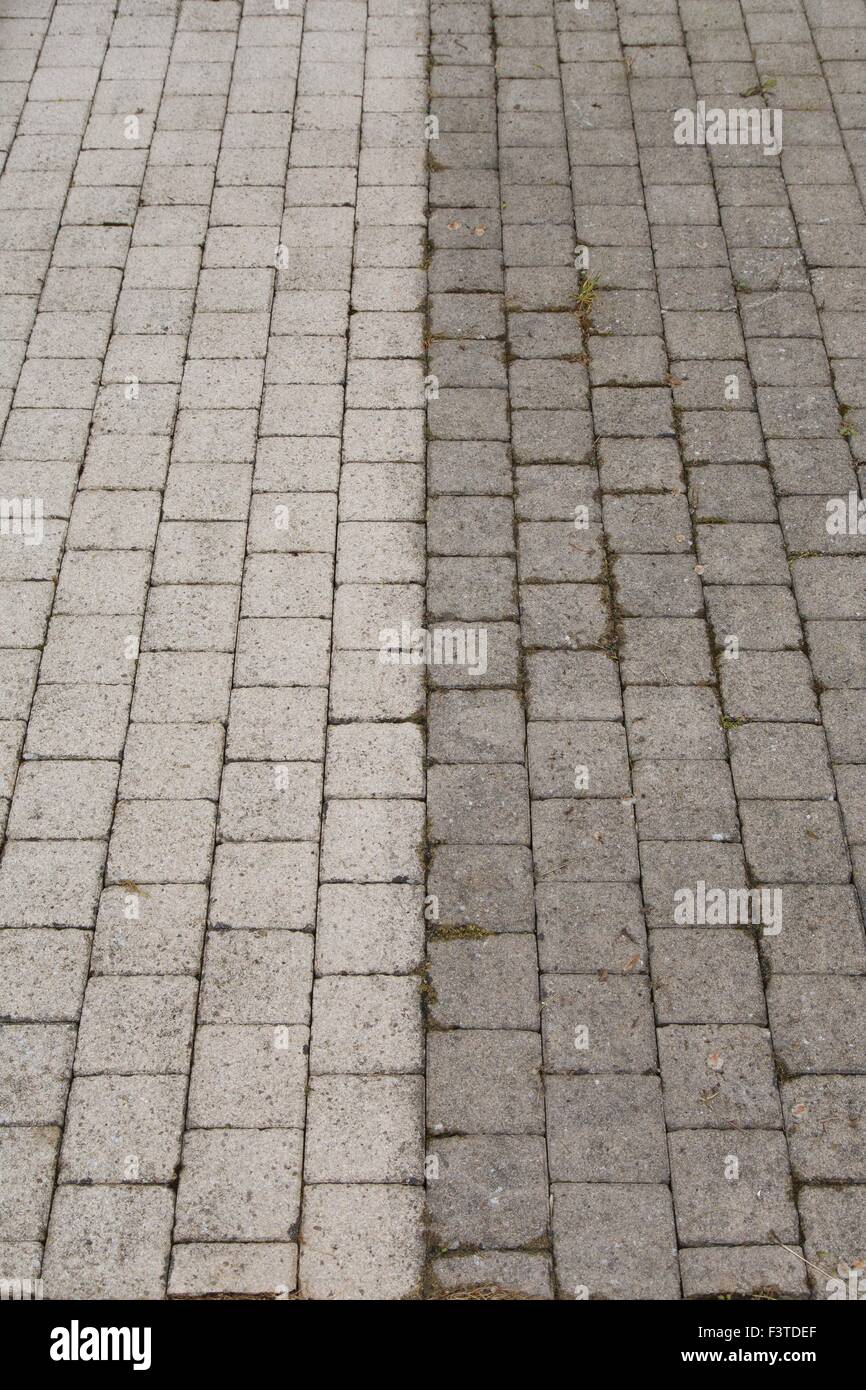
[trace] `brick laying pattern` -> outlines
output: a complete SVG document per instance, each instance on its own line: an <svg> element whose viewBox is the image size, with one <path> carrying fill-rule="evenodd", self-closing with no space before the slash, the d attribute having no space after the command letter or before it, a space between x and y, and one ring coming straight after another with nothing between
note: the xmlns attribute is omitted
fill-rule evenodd
<svg viewBox="0 0 866 1390"><path fill-rule="evenodd" d="M403 0L0 0L0 498L43 498L43 543L0 537L0 1278L43 1278L46 1297L439 1297L482 1285L528 1298L675 1298L726 1293L827 1297L827 1280L866 1255L866 949L858 890L866 891L866 536L828 534L826 501L862 492L866 462L866 10L847 0ZM784 147L675 145L674 110L697 104L781 109ZM783 931L676 921L674 893L700 884L780 890ZM405 624L485 634L486 669L381 661L381 632Z"/></svg>

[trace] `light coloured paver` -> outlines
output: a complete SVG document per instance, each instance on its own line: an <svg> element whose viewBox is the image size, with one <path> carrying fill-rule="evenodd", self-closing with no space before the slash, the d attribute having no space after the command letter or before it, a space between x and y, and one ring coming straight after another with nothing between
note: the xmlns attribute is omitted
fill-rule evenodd
<svg viewBox="0 0 866 1390"><path fill-rule="evenodd" d="M332 160L356 186L356 219L339 206L325 207L314 224L310 205L286 218L301 236L317 225L321 242L345 245L345 286L368 334L342 341L337 367L347 386L279 388L299 395L309 413L335 397L338 423L333 432L341 436L336 536L332 533L335 589L326 613L332 622L318 921L310 1048L311 1075L299 1270L300 1296L309 1298L412 1297L420 1293L423 1268L423 1038L419 970L423 955L424 739L412 717L418 706L401 667L382 663L381 630L421 617L415 598L425 573L423 493L403 486L401 474L423 458L422 346L377 335L377 321L402 323L424 304L424 243L418 235L393 244L377 237L374 265L365 264L362 234L383 191L364 167L364 155L424 164L424 92L394 80L379 81L375 63L418 65L427 48L426 6L414 7L401 29L389 33L393 7L348 3L329 12L320 5L300 50L299 101L325 106L324 94L344 86L359 94L341 119L337 106L320 121L325 129L340 126L347 153ZM414 199L414 221L423 222L423 185L389 186L387 226L403 223L400 207ZM310 178L305 144L296 165L293 191L328 201L320 179ZM321 329L301 318L298 329L315 348ZM326 24L333 51L323 53L318 23ZM393 104L376 102L381 88L394 96ZM348 304L339 331L349 328Z"/></svg>

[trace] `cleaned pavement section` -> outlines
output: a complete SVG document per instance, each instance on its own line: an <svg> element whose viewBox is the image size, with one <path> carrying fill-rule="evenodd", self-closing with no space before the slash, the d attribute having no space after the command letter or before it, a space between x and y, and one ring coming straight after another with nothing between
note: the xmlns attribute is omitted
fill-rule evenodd
<svg viewBox="0 0 866 1390"><path fill-rule="evenodd" d="M0 810L0 1279L35 1281L50 1298L515 1298L852 1297L866 1283L866 546L866 6L849 0L0 0Z"/></svg>

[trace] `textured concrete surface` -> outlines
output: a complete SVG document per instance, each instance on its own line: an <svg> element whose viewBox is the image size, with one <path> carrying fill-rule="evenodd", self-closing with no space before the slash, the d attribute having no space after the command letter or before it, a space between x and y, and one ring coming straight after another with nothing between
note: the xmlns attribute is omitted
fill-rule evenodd
<svg viewBox="0 0 866 1390"><path fill-rule="evenodd" d="M825 1298L855 1289L866 1264L866 516L866 9L849 0L0 0L0 1278L42 1279L46 1298L554 1299Z"/></svg>

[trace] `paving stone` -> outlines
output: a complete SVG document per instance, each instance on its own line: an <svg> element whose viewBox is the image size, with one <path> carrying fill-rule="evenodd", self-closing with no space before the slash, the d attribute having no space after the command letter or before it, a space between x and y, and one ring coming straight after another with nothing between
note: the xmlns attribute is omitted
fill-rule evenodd
<svg viewBox="0 0 866 1390"><path fill-rule="evenodd" d="M639 976L610 975L604 979L582 976L553 975L542 979L542 1023L546 1069L555 1072L598 1073L649 1070L655 1062L655 1039L647 981Z"/></svg>
<svg viewBox="0 0 866 1390"><path fill-rule="evenodd" d="M321 874L324 881L393 882L419 882L421 877L420 849L422 836L423 809L419 803L408 801L372 801L347 800L328 802L323 833Z"/></svg>
<svg viewBox="0 0 866 1390"><path fill-rule="evenodd" d="M631 787L624 729L617 724L592 721L581 723L539 722L531 721L527 730L531 788L534 797L561 796L583 792L603 796L629 796Z"/></svg>
<svg viewBox="0 0 866 1390"><path fill-rule="evenodd" d="M287 928L307 931L312 927L315 901L315 872L316 856L313 846L296 842L247 845L218 845L214 859L209 922L214 927L269 928Z"/></svg>
<svg viewBox="0 0 866 1390"><path fill-rule="evenodd" d="M598 971L621 973L647 970L646 939L641 902L637 886L632 884L539 884L536 893L539 959L543 970L565 974Z"/></svg>
<svg viewBox="0 0 866 1390"><path fill-rule="evenodd" d="M341 474L340 499L341 517L347 521L417 522L424 518L424 468L418 463L350 461L345 464Z"/></svg>
<svg viewBox="0 0 866 1390"><path fill-rule="evenodd" d="M859 1269L862 1261L864 1242L862 1215L858 1202L858 1187L815 1187L805 1189L800 1201L804 1232L804 1247L807 1259L813 1260L821 1272L810 1270L810 1279L817 1297L839 1296L838 1285L829 1282L852 1268ZM848 1284L846 1276L842 1289Z"/></svg>
<svg viewBox="0 0 866 1390"><path fill-rule="evenodd" d="M599 579L602 573L603 561L600 529L592 526L584 532L575 529L573 525L548 522L540 523L526 522L520 524L518 534L519 574L521 582L566 580L580 582Z"/></svg>
<svg viewBox="0 0 866 1390"><path fill-rule="evenodd" d="M44 1239L51 1201L54 1168L61 1131L56 1127L29 1127L5 1127L0 1134L0 1168L3 1174L3 1198L0 1202L0 1222L5 1240L25 1242Z"/></svg>
<svg viewBox="0 0 866 1390"><path fill-rule="evenodd" d="M0 926L24 926L91 927L95 919L104 862L104 846L97 841L11 842L6 846L0 871Z"/></svg>
<svg viewBox="0 0 866 1390"><path fill-rule="evenodd" d="M676 1241L670 1194L665 1186L652 1184L580 1183L556 1183L553 1188L553 1247L559 1293L565 1298L670 1299L680 1296ZM619 1233L615 1253L612 1258L609 1237L612 1229Z"/></svg>
<svg viewBox="0 0 866 1390"><path fill-rule="evenodd" d="M467 766L437 766L430 769L428 777L428 812L430 838L435 843L483 844L488 843L525 844L529 842L529 814L526 775L522 767L508 766L489 768L480 776L477 767Z"/></svg>
<svg viewBox="0 0 866 1390"><path fill-rule="evenodd" d="M334 646L341 651L379 651L382 644L381 635L383 628L396 624L397 615L405 615L410 623L420 625L422 621L422 591L419 585L360 585L350 584L338 586L334 607Z"/></svg>
<svg viewBox="0 0 866 1390"><path fill-rule="evenodd" d="M135 724L130 726L124 749L119 793L122 798L147 800L182 796L189 799L215 799L218 795L224 731L218 724Z"/></svg>
<svg viewBox="0 0 866 1390"><path fill-rule="evenodd" d="M598 450L600 474L604 492L673 488L682 484L682 470L676 447L672 440L660 439L624 440L606 439L600 441Z"/></svg>
<svg viewBox="0 0 866 1390"><path fill-rule="evenodd" d="M468 555L505 554L512 552L512 509L510 503L504 499L477 498L465 497L456 515L453 505L445 500L432 500L428 507L428 547L431 554Z"/></svg>
<svg viewBox="0 0 866 1390"><path fill-rule="evenodd" d="M551 1175L553 1181L644 1182L667 1181L668 1169L659 1079L649 1076L550 1076L545 1083Z"/></svg>
<svg viewBox="0 0 866 1390"><path fill-rule="evenodd" d="M174 1203L170 1190L159 1186L92 1186L64 1185L59 1187L54 1201L42 1273L50 1298L163 1298L166 1270L170 1251Z"/></svg>
<svg viewBox="0 0 866 1390"><path fill-rule="evenodd" d="M831 558L816 557L796 560L794 567L795 591L803 617L811 618L861 618L860 590L863 562L859 558L836 556Z"/></svg>
<svg viewBox="0 0 866 1390"><path fill-rule="evenodd" d="M818 441L773 441L768 444L768 454L772 473L782 495L801 493L844 492L850 484L850 455L842 439Z"/></svg>
<svg viewBox="0 0 866 1390"><path fill-rule="evenodd" d="M423 1091L422 1078L410 1076L334 1076L315 1076L310 1084L305 1152L305 1180L309 1183L334 1182L418 1182L424 1167L421 1115Z"/></svg>
<svg viewBox="0 0 866 1390"><path fill-rule="evenodd" d="M3 1280L25 1279L38 1280L41 1270L43 1247L39 1242L4 1242L0 1246L0 1268Z"/></svg>
<svg viewBox="0 0 866 1390"><path fill-rule="evenodd" d="M291 1240L297 1228L300 1198L301 1135L296 1129L213 1129L187 1132L184 1142L184 1160L178 1188L175 1233L178 1239L239 1240L246 1236L265 1241Z"/></svg>
<svg viewBox="0 0 866 1390"><path fill-rule="evenodd" d="M669 1134L672 1185L679 1237L685 1245L766 1244L772 1239L795 1245L798 1239L798 1223L792 1195L784 1135L774 1130L753 1130L734 1133L684 1130Z"/></svg>
<svg viewBox="0 0 866 1390"><path fill-rule="evenodd" d="M744 847L747 860L757 881L828 882L847 882L849 877L849 863L837 806L826 802L795 801L777 802L756 800L741 803L740 810Z"/></svg>
<svg viewBox="0 0 866 1390"><path fill-rule="evenodd" d="M623 615L633 617L655 617L696 616L702 614L703 609L698 576L695 572L694 563L689 556L650 556L621 556L614 562L614 574L617 587L617 601Z"/></svg>
<svg viewBox="0 0 866 1390"><path fill-rule="evenodd" d="M727 716L737 719L817 722L817 708L813 684L813 675L809 663L801 652L771 653L745 651L734 661L722 662L720 670L723 703Z"/></svg>
<svg viewBox="0 0 866 1390"><path fill-rule="evenodd" d="M641 759L634 763L633 774L638 832L641 838L732 840L738 836L736 808L729 769L723 761L667 760L657 762Z"/></svg>
<svg viewBox="0 0 866 1390"><path fill-rule="evenodd" d="M689 495L699 520L715 516L725 522L772 522L776 517L775 503L770 476L767 470L756 465L709 465L691 469L689 475Z"/></svg>
<svg viewBox="0 0 866 1390"><path fill-rule="evenodd" d="M806 1182L825 1182L858 1181L862 1175L866 1158L861 1134L863 1111L866 1095L863 1077L839 1076L816 1077L802 1076L782 1083L782 1105L793 1171L796 1178Z"/></svg>
<svg viewBox="0 0 866 1390"><path fill-rule="evenodd" d="M855 889L850 885L803 885L787 884L778 889L783 910L782 932L772 935L762 934L761 947L775 974L803 972L857 974L862 972L866 961L866 948Z"/></svg>
<svg viewBox="0 0 866 1390"><path fill-rule="evenodd" d="M427 1052L427 1090L428 1124L433 1133L542 1133L544 1128L540 1077L541 1051L539 1034L513 1030L454 1030L429 1034Z"/></svg>
<svg viewBox="0 0 866 1390"><path fill-rule="evenodd" d="M708 620L716 648L724 650L729 636L735 636L739 650L776 651L800 646L803 635L797 606L791 589L763 584L752 586L709 586L704 590ZM751 665L748 676L742 683L744 688L760 680L755 666ZM735 676L732 672L730 684L736 691Z"/></svg>
<svg viewBox="0 0 866 1390"><path fill-rule="evenodd" d="M194 522L167 522L160 528L154 561L153 582L166 583L200 582L208 578L226 583L239 582L243 563L243 531L238 523Z"/></svg>
<svg viewBox="0 0 866 1390"><path fill-rule="evenodd" d="M741 797L797 797L832 798L834 786L830 771L826 743L822 730L811 725L779 724L755 724L729 730L732 770L736 792Z"/></svg>
<svg viewBox="0 0 866 1390"><path fill-rule="evenodd" d="M541 652L530 655L527 662L529 715L531 719L615 719L621 717L621 696L615 667L605 655L595 652L560 653L556 652Z"/></svg>
<svg viewBox="0 0 866 1390"><path fill-rule="evenodd" d="M304 1087L306 1072L307 1029L299 1026L288 1027L209 1025L198 1027L191 1075L187 1121L190 1128L241 1128L253 1126L262 1129L302 1127L304 1116Z"/></svg>
<svg viewBox="0 0 866 1390"><path fill-rule="evenodd" d="M438 845L432 851L428 887L433 900L434 920L442 930L469 926L491 931L531 931L534 921L532 862L528 849L512 846L472 846L471 853L463 846Z"/></svg>
<svg viewBox="0 0 866 1390"><path fill-rule="evenodd" d="M856 766L848 767L840 766L835 769L836 785L843 816L846 835L852 849L863 841L864 827L861 805L863 782L860 768Z"/></svg>
<svg viewBox="0 0 866 1390"><path fill-rule="evenodd" d="M598 480L597 469L587 465L542 464L521 466L515 470L516 495L515 506L519 518L532 521L568 520L573 523L576 519L576 503L586 506L587 521L596 522L602 519L597 496Z"/></svg>
<svg viewBox="0 0 866 1390"><path fill-rule="evenodd" d="M494 1288L529 1299L548 1299L552 1297L552 1275L549 1257L545 1254L504 1251L456 1254L434 1260L429 1268L435 1291L431 1296L445 1299L459 1297L465 1291Z"/></svg>
<svg viewBox="0 0 866 1390"><path fill-rule="evenodd" d="M75 1046L75 1027L68 1024L10 1024L0 1027L0 1118L5 1125L62 1125Z"/></svg>
<svg viewBox="0 0 866 1390"><path fill-rule="evenodd" d="M430 1146L430 1155L437 1163L435 1180L430 1183L428 1196L433 1240L439 1249L467 1248L496 1249L524 1246L545 1237L548 1221L548 1203L545 1147L541 1136L519 1136L471 1137L434 1140Z"/></svg>
<svg viewBox="0 0 866 1390"><path fill-rule="evenodd" d="M657 688L646 686L630 686L623 692L624 710L629 736L629 744L635 757L650 759L714 759L725 755L725 747L719 707L712 691L698 686Z"/></svg>
<svg viewBox="0 0 866 1390"><path fill-rule="evenodd" d="M144 652L140 658L131 713L132 719L155 723L215 722L225 718L228 707L232 665L228 653L190 653Z"/></svg>
<svg viewBox="0 0 866 1390"><path fill-rule="evenodd" d="M205 650L230 651L233 647L236 633L239 592L235 585L167 585L153 588L149 597L142 639L144 650L187 651Z"/></svg>
<svg viewBox="0 0 866 1390"><path fill-rule="evenodd" d="M625 804L613 800L587 799L579 802L556 799L537 803L533 815L534 848L537 872L539 880L556 880L568 882L629 881L638 879L637 846L633 812L630 800Z"/></svg>
<svg viewBox="0 0 866 1390"><path fill-rule="evenodd" d="M609 633L610 615L606 587L594 584L526 585L521 596L521 626L524 642L528 647L565 648L571 649L603 642Z"/></svg>
<svg viewBox="0 0 866 1390"><path fill-rule="evenodd" d="M184 1072L188 1069L194 1021L196 990L195 981L185 977L95 977L89 981L82 1011L76 1056L76 1072L81 1075Z"/></svg>
<svg viewBox="0 0 866 1390"><path fill-rule="evenodd" d="M314 840L318 838L321 791L321 767L319 763L293 762L280 765L231 763L224 766L220 794L218 831L222 842Z"/></svg>
<svg viewBox="0 0 866 1390"><path fill-rule="evenodd" d="M317 979L313 1004L314 1026L311 1054L312 1073L397 1074L420 1070L422 1058L422 1045L420 1019L420 998L416 978L378 975L362 977L334 976Z"/></svg>
<svg viewBox="0 0 866 1390"><path fill-rule="evenodd" d="M380 651L351 651L341 650L335 659L330 693L330 711L333 718L340 720L396 720L409 719L419 714L423 703L423 686L421 672L417 667L395 666L380 661Z"/></svg>
<svg viewBox="0 0 866 1390"><path fill-rule="evenodd" d="M141 614L144 610L149 565L147 554L135 551L70 551L64 558L58 585L56 604L58 613L105 615L120 613Z"/></svg>
<svg viewBox="0 0 866 1390"><path fill-rule="evenodd" d="M197 974L199 970L208 896L203 885L151 885L146 888L129 884L105 889L100 897L91 961L94 973L109 975Z"/></svg>
<svg viewBox="0 0 866 1390"><path fill-rule="evenodd" d="M312 980L312 944L307 933L258 930L208 933L205 950L199 1011L199 1023L230 1024L268 1024L286 1026L309 1023Z"/></svg>
<svg viewBox="0 0 866 1390"><path fill-rule="evenodd" d="M76 1021L79 1015L87 976L89 940L85 932L65 930L59 931L30 926L23 930L7 929L0 933L0 957L4 965L0 973L0 1015L6 1020L59 1020Z"/></svg>
<svg viewBox="0 0 866 1390"><path fill-rule="evenodd" d="M808 976L784 975L772 980L768 988L768 1004L774 1047L782 1065L788 1074L854 1072L859 1068L853 1021L862 1006L864 979L854 976ZM809 992L803 992L807 982Z"/></svg>
<svg viewBox="0 0 866 1390"><path fill-rule="evenodd" d="M111 882L203 882L209 876L214 832L215 808L209 801L126 801L118 803L113 824L106 872Z"/></svg>
<svg viewBox="0 0 866 1390"><path fill-rule="evenodd" d="M685 499L681 497L664 498L653 495L634 494L629 496L605 498L604 505L605 527L612 549L617 552L686 552L692 544L688 509Z"/></svg>
<svg viewBox="0 0 866 1390"><path fill-rule="evenodd" d="M650 958L652 967L653 997L658 1024L763 1024L767 1021L764 994L756 946L748 930L688 931L658 928L650 933Z"/></svg>
<svg viewBox="0 0 866 1390"><path fill-rule="evenodd" d="M234 1242L183 1243L174 1245L167 1291L173 1295L197 1297L216 1294L285 1297L296 1288L297 1246L291 1243L246 1243Z"/></svg>
<svg viewBox="0 0 866 1390"><path fill-rule="evenodd" d="M658 1031L659 1061L663 1087L666 1121L669 1129L772 1127L778 1123L780 1110L769 1033L767 1029L726 1025L718 1027L694 1027L668 1026Z"/></svg>
<svg viewBox="0 0 866 1390"><path fill-rule="evenodd" d="M451 619L446 626L434 628L434 637L438 631L443 661L435 661L427 668L430 685L437 688L494 688L517 685L518 681L518 628L515 623L485 621L482 627ZM462 655L465 648L466 654L465 662Z"/></svg>
<svg viewBox="0 0 866 1390"><path fill-rule="evenodd" d="M683 1297L692 1299L713 1298L720 1296L771 1297L801 1300L808 1296L808 1282L798 1246L787 1250L777 1245L689 1248L680 1251Z"/></svg>
<svg viewBox="0 0 866 1390"><path fill-rule="evenodd" d="M422 1196L417 1190L394 1185L348 1184L311 1185L305 1197L300 1278L302 1296L317 1299L353 1299L410 1298L418 1296L423 1271L424 1247L421 1222Z"/></svg>
<svg viewBox="0 0 866 1390"><path fill-rule="evenodd" d="M675 911L680 900L675 895L684 888L695 884L695 894L701 881L708 887L720 887L726 890L746 888L747 880L742 846L717 842L688 843L643 841L640 848L643 894L650 926L675 925Z"/></svg>
<svg viewBox="0 0 866 1390"><path fill-rule="evenodd" d="M451 1028L535 1027L538 1019L537 958L535 940L530 934L489 935L482 940L431 940L428 950L431 990L427 1015L436 1027Z"/></svg>
<svg viewBox="0 0 866 1390"><path fill-rule="evenodd" d="M323 974L394 974L412 971L420 966L423 953L423 896L420 886L399 884L335 884L321 884L319 899L316 939L317 969Z"/></svg>
<svg viewBox="0 0 866 1390"><path fill-rule="evenodd" d="M644 682L660 684L689 684L696 679L711 681L713 668L705 624L702 620L685 618L667 619L624 619L621 625L622 638L621 669L625 682Z"/></svg>
<svg viewBox="0 0 866 1390"><path fill-rule="evenodd" d="M811 659L817 680L825 687L860 688L862 661L861 649L864 633L863 625L855 622L840 622L811 622L806 624L806 634L809 642Z"/></svg>
<svg viewBox="0 0 866 1390"><path fill-rule="evenodd" d="M184 1118L185 1078L178 1076L77 1076L69 1095L59 1173L60 1182L107 1183L169 1183L175 1181L180 1155L180 1137Z"/></svg>
<svg viewBox="0 0 866 1390"><path fill-rule="evenodd" d="M423 742L420 730L408 723L395 725L373 724L357 724L331 727L328 739L328 753L325 774L325 795L329 797L384 797L421 796L424 791L422 756Z"/></svg>
<svg viewBox="0 0 866 1390"><path fill-rule="evenodd" d="M742 525L732 524L697 526L698 559L703 567L704 582L709 584L752 583L757 584L786 583L788 579L788 568L779 527L754 524Z"/></svg>
<svg viewBox="0 0 866 1390"><path fill-rule="evenodd" d="M494 559L456 558L438 559L434 557L428 563L428 610L430 616L439 620L455 619L478 622L490 619L505 619L518 617L515 584L515 568L512 558Z"/></svg>
<svg viewBox="0 0 866 1390"><path fill-rule="evenodd" d="M428 712L430 724L428 736L430 757L437 762L523 762L524 718L516 693L505 691L478 692L454 691L433 693Z"/></svg>

